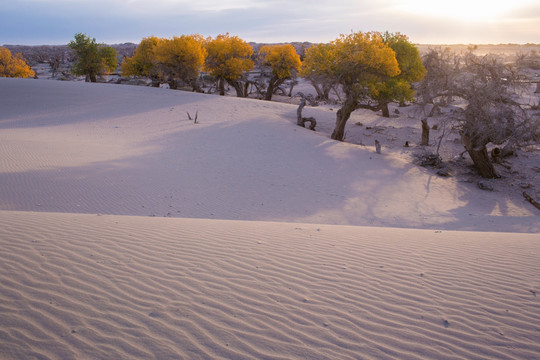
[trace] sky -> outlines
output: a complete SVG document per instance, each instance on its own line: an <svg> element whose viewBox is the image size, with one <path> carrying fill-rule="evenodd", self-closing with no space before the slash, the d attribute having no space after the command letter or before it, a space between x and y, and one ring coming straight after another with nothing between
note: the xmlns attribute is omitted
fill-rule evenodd
<svg viewBox="0 0 540 360"><path fill-rule="evenodd" d="M185 34L200 34L206 37L226 33L238 36L247 41L272 43L297 41L328 42L344 34L360 31L382 31L399 32L408 36L412 42L420 44L461 44L540 43L540 1L534 0L310 0L100 0L0 0L0 45L53 45L66 44L78 33L84 33L102 43L113 44L129 42L138 43L143 38L151 35L168 38Z"/></svg>

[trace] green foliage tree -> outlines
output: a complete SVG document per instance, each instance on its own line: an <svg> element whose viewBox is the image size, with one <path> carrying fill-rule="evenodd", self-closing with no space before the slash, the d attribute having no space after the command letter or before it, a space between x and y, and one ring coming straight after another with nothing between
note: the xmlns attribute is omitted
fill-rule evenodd
<svg viewBox="0 0 540 360"><path fill-rule="evenodd" d="M156 67L156 63L155 50L161 40L157 37L151 36L142 39L140 43L137 47L133 56L124 59L121 65L123 75L128 76L141 76L151 78L153 86L158 87L161 81L163 81Z"/></svg>
<svg viewBox="0 0 540 360"><path fill-rule="evenodd" d="M247 96L246 87L242 85L241 79L245 73L253 68L254 64L250 57L253 55L253 49L248 43L236 36L230 36L228 33L219 35L214 39L207 39L206 44L207 56L205 62L205 69L213 76L219 79L220 96L225 94L224 82L226 81L235 88L238 97L243 97Z"/></svg>
<svg viewBox="0 0 540 360"><path fill-rule="evenodd" d="M23 78L31 77L35 76L35 72L27 65L21 54L17 53L14 57L8 49L4 47L0 47L0 77Z"/></svg>
<svg viewBox="0 0 540 360"><path fill-rule="evenodd" d="M180 83L186 84L192 87L196 91L201 91L198 79L201 70L207 53L204 47L204 39L199 35L183 35L169 39L163 39L157 42L154 51L155 69L161 78L166 80L169 84L170 88L177 89Z"/></svg>
<svg viewBox="0 0 540 360"><path fill-rule="evenodd" d="M295 77L299 70L302 64L300 57L296 52L295 48L290 44L281 45L263 46L259 51L259 55L264 59L263 63L271 68L271 75L264 100L271 100L273 94L276 89L288 79Z"/></svg>
<svg viewBox="0 0 540 360"><path fill-rule="evenodd" d="M116 50L112 47L101 44L97 44L95 38L91 38L86 35L78 32L73 40L67 45L76 53L77 59L72 68L72 73L76 75L86 75L86 81L97 82L97 75L107 74L115 69L117 65L117 57Z"/></svg>
<svg viewBox="0 0 540 360"><path fill-rule="evenodd" d="M387 32L381 35L383 42L394 50L400 73L396 76L382 79L382 81L371 84L370 89L370 97L377 101L384 117L390 117L388 104L393 101L397 101L403 103L414 99L415 93L411 87L411 83L420 81L425 76L426 71L422 63L422 59L416 46L410 42L406 36L399 33L389 33Z"/></svg>
<svg viewBox="0 0 540 360"><path fill-rule="evenodd" d="M336 126L330 138L343 142L345 126L352 112L358 108L360 101L368 98L372 87L389 78L397 76L400 72L395 53L383 40L379 33L370 32L370 33L357 32L341 36L330 43L328 51L333 60L332 66L323 68L325 72L321 72L321 68L312 66L309 59L310 53L306 54L306 71L315 75L322 75L331 77L342 87L345 97L343 104L336 114Z"/></svg>

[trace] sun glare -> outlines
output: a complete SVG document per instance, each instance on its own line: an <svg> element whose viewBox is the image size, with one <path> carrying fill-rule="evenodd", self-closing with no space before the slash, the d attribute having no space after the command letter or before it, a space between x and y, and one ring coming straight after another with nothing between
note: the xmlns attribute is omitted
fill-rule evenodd
<svg viewBox="0 0 540 360"><path fill-rule="evenodd" d="M465 21L487 21L503 19L507 15L509 11L517 9L521 6L531 2L527 0L457 0L448 1L426 0L404 0L399 2L399 9L407 12L427 16L449 18Z"/></svg>

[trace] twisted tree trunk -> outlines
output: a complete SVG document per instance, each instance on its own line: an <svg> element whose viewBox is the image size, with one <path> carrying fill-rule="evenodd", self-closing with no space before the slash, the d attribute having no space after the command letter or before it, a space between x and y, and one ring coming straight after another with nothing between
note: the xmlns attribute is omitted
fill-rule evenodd
<svg viewBox="0 0 540 360"><path fill-rule="evenodd" d="M298 108L297 111L297 125L303 127L305 127L305 122L310 122L310 126L309 129L314 131L317 124L317 123L314 117L307 117L309 118L302 117L302 110L305 105L306 101L306 97L302 93L302 98Z"/></svg>
<svg viewBox="0 0 540 360"><path fill-rule="evenodd" d="M487 178L498 178L500 177L496 171L491 161L485 144L475 144L474 142L468 134L464 133L462 137L464 145L473 162L476 169L480 176Z"/></svg>
<svg viewBox="0 0 540 360"><path fill-rule="evenodd" d="M345 127L347 122L350 117L351 113L356 109L358 104L356 100L348 98L347 99L341 108L337 111L336 118L336 123L335 128L331 136L331 139L342 141L344 140Z"/></svg>

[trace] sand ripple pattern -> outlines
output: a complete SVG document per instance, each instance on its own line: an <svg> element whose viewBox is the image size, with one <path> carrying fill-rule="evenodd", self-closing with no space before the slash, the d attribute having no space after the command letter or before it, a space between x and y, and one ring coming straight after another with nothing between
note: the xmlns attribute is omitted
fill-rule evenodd
<svg viewBox="0 0 540 360"><path fill-rule="evenodd" d="M449 232L279 223L41 213L0 212L0 359L397 359L535 359L540 353L540 300L534 292L540 288L539 240L537 235L518 234Z"/></svg>

